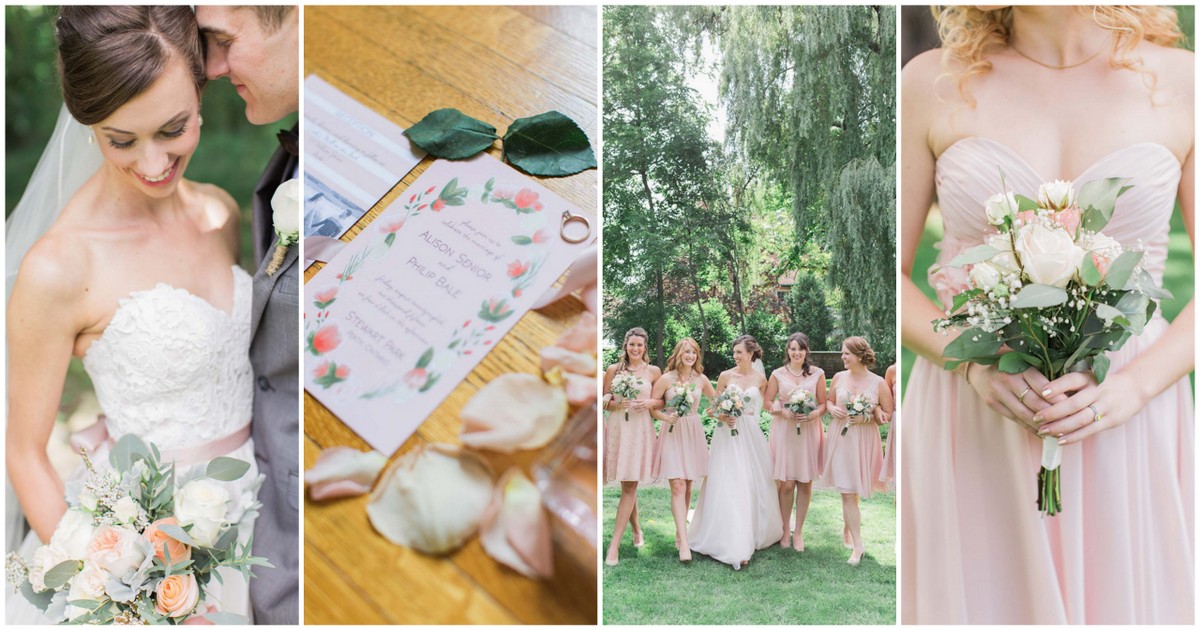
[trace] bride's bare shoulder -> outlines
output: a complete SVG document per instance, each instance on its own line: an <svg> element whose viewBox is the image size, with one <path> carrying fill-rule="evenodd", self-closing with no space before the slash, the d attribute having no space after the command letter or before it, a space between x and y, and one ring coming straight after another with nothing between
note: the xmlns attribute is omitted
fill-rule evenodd
<svg viewBox="0 0 1200 630"><path fill-rule="evenodd" d="M91 252L84 233L67 227L49 230L27 252L20 263L13 289L13 301L52 304L59 308L65 303L72 303L85 296L88 286L88 270L92 269Z"/></svg>
<svg viewBox="0 0 1200 630"><path fill-rule="evenodd" d="M240 209L236 201L227 191L216 185L185 180L190 190L191 202L189 206L193 213L194 218L205 230L218 230L236 254L240 237Z"/></svg>

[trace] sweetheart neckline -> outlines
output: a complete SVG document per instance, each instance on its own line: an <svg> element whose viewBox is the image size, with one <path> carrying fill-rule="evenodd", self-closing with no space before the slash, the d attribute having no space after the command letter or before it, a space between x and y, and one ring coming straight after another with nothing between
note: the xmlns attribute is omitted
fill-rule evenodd
<svg viewBox="0 0 1200 630"><path fill-rule="evenodd" d="M1052 181L1047 179L1025 158L1011 146L1001 141L981 136L967 136L953 142L934 159L939 162L951 151L960 145L973 141L992 144L1002 149L1018 161L1041 182ZM1133 143L1109 152L1097 159L1068 181L1077 182L1098 166L1118 155L1137 147L1148 146L1157 147L1170 156L1177 169L1182 170L1182 164L1174 153L1167 147L1160 143L1147 141Z"/></svg>
<svg viewBox="0 0 1200 630"><path fill-rule="evenodd" d="M232 319L236 313L238 301L238 270L249 276L237 263L230 265L230 272L233 278L231 293L232 297L228 312L214 305L209 301L184 288L177 287L167 282L157 282L153 288L132 291L125 297L118 300L118 305L105 328L95 340L90 344L81 357L81 361L86 362L95 346L105 339L113 321L127 304L140 297L165 289L180 293L203 305L226 320Z"/></svg>

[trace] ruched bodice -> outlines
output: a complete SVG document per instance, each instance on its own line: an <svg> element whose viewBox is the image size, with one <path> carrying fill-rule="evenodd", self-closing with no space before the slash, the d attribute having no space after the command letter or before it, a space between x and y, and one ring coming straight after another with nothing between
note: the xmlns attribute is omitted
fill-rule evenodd
<svg viewBox="0 0 1200 630"><path fill-rule="evenodd" d="M971 137L959 140L946 149L937 160L935 178L937 196L945 231L938 262L940 266L965 249L978 245L997 230L987 222L983 204L992 195L1002 192L1001 170L1008 188L1019 194L1036 198L1039 185L1055 177L1037 173L1022 156L1003 143L991 139ZM1087 182L1113 177L1127 178L1133 187L1118 199L1112 219L1102 231L1128 248L1140 246L1146 251L1142 265L1160 283L1167 256L1169 225L1181 174L1179 160L1165 146L1154 143L1137 143L1109 153L1078 174L1073 181L1077 189ZM966 273L959 269L943 268L929 277L940 299L966 288Z"/></svg>
<svg viewBox="0 0 1200 630"><path fill-rule="evenodd" d="M109 435L115 439L129 432L168 449L184 448L221 438L244 426L252 415L253 381L249 355L251 308L251 277L239 267L233 266L233 300L230 314L189 292L164 283L122 299L104 333L89 347L83 359L101 407L107 417Z"/></svg>

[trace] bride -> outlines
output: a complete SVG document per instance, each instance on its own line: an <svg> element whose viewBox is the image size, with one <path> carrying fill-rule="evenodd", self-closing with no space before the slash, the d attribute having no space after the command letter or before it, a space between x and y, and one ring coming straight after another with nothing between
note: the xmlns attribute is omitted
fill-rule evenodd
<svg viewBox="0 0 1200 630"><path fill-rule="evenodd" d="M1146 6L1061 7L1057 6L971 7L938 7L943 48L912 59L902 74L903 247L902 320L904 344L921 355L907 380L901 464L902 624L1191 624L1194 620L1194 417L1188 374L1194 367L1194 309L1190 300L1170 325L1157 312L1141 334L1110 355L1112 368L1102 385L1089 373L1071 373L1051 383L1034 369L1010 376L991 366L964 364L951 373L943 369L942 351L951 339L935 334L929 322L943 316L909 278L928 211L936 196L945 228L939 264L985 239L989 232L982 202L999 191L1001 169L1015 193L1035 196L1040 182L1071 178L1076 186L1108 177L1129 178L1132 188L1119 199L1105 233L1131 248L1145 249L1144 267L1160 282L1166 262L1170 218L1177 200L1190 238L1194 221L1194 55L1174 47L1182 38L1173 10ZM1039 431L1062 438L1062 513L1048 518L1037 513L1035 476L1041 456ZM943 305L965 287L965 279L948 268L930 277Z"/></svg>
<svg viewBox="0 0 1200 630"><path fill-rule="evenodd" d="M720 416L722 422L714 432L709 459L708 474L701 489L693 520L686 534L691 550L730 565L736 570L747 564L755 551L779 542L783 534L777 495L772 475L772 462L767 442L759 425L763 391L767 384L765 377L753 367L752 362L762 356L761 348L753 337L744 334L733 342L733 356L736 366L721 373L716 390L718 396L733 384L751 396L740 417Z"/></svg>
<svg viewBox="0 0 1200 630"><path fill-rule="evenodd" d="M177 477L187 479L190 466L223 454L249 462L252 468L240 481L227 483L235 512L245 511L238 530L244 542L252 530L257 470L249 435L253 378L249 361L251 278L238 265L238 205L222 189L182 178L201 135L200 97L205 81L202 43L193 13L189 7L128 7L62 7L55 25L65 110L31 182L8 224L6 271L10 285L7 334L9 366L8 389L7 472L32 531L19 551L26 557L51 536L66 510L63 485L45 453L71 356L81 358L108 422L92 431L107 436L92 461L107 462L106 446L128 433L157 445L176 466ZM211 581L205 607L249 616L248 586L237 572L223 574L223 586ZM48 622L18 595L8 597L8 623Z"/></svg>

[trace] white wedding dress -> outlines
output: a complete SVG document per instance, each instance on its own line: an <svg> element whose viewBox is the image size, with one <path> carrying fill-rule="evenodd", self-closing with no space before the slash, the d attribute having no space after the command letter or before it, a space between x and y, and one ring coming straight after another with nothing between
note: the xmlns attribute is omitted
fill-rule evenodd
<svg viewBox="0 0 1200 630"><path fill-rule="evenodd" d="M206 461L220 455L248 461L250 469L240 480L224 483L231 497L230 513L243 543L250 538L258 506L255 496L261 482L247 428L252 414L253 376L249 357L252 287L252 278L236 264L233 268L233 299L229 314L192 293L163 283L123 298L103 334L87 349L83 362L105 416L109 440L92 455L93 462L108 464L108 446L124 435L133 434L159 447L165 458L176 462L177 486L203 474ZM239 572L221 569L223 581L210 580L199 613L209 608L251 617L248 584ZM34 606L12 591L6 598L6 619L9 624L50 623ZM31 531L18 552L28 560L42 543Z"/></svg>
<svg viewBox="0 0 1200 630"><path fill-rule="evenodd" d="M776 488L772 476L772 461L767 441L759 425L762 398L757 388L746 390L751 399L736 424L738 435L734 436L726 424L721 422L715 430L711 446L708 473L701 490L693 519L687 531L691 551L709 556L736 569L749 560L755 551L779 542L783 532Z"/></svg>

